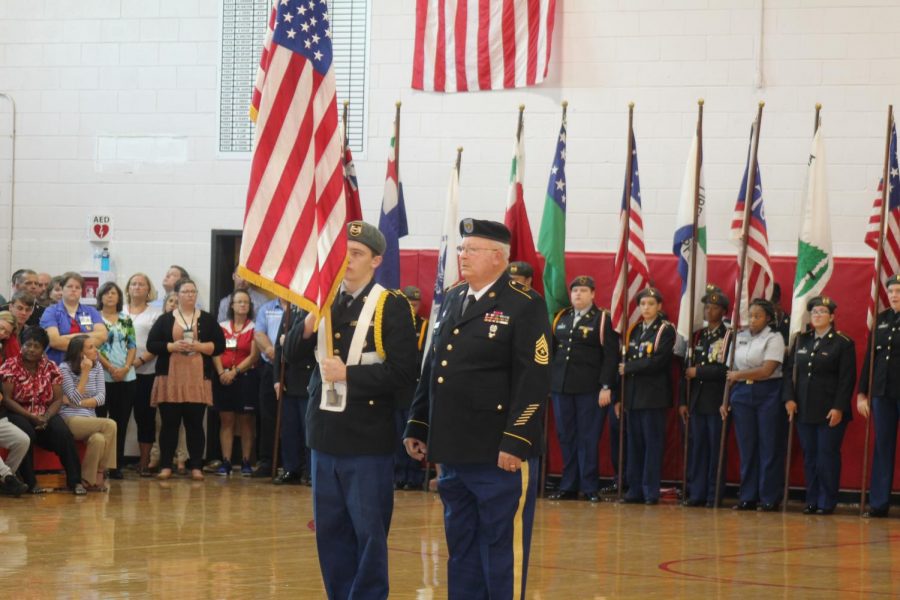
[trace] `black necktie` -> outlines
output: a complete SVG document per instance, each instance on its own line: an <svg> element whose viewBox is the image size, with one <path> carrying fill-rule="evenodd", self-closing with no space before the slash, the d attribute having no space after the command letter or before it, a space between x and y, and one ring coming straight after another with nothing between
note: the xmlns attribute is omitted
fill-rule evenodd
<svg viewBox="0 0 900 600"><path fill-rule="evenodd" d="M338 317L344 314L352 302L353 298L352 294L345 291L341 292L337 302L335 304L335 309L333 313L334 317Z"/></svg>
<svg viewBox="0 0 900 600"><path fill-rule="evenodd" d="M462 310L461 314L464 315L467 309L475 302L475 298L474 294L469 293L467 296L462 305Z"/></svg>

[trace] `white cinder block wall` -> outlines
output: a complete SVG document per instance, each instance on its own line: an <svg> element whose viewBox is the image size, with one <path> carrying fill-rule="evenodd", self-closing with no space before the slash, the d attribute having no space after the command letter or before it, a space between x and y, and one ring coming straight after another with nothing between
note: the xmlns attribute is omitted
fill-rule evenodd
<svg viewBox="0 0 900 600"><path fill-rule="evenodd" d="M628 102L633 99L648 251L669 252L677 197L699 98L705 98L705 162L711 253L731 252L726 233L742 173L750 123L759 100L766 100L760 158L772 253L793 253L815 103L822 101L836 254L846 256L870 256L861 241L881 170L887 103L900 100L900 4L895 0L559 0L550 79L537 89L454 95L422 94L409 89L415 15L413 0L377 0L372 7L368 150L357 158L365 215L376 223L395 99L404 101L401 166L412 234L401 243L410 249L436 246L449 170L457 146L464 145L461 214L501 220L518 103L526 104L526 201L536 234L559 121L559 101L569 100L568 197L568 249L606 252L614 249L616 219L623 182ZM241 227L249 160L217 159L216 123L219 0L3 0L0 4L0 90L14 96L18 109L17 202L12 264L54 272L90 266L85 220L92 212L108 212L115 219L116 235L110 247L121 280L136 269L150 272L158 281L168 263L183 264L204 282L210 267L209 230ZM6 249L9 238L10 106L0 98L0 232ZM2 257L0 277L8 282L7 259Z"/></svg>

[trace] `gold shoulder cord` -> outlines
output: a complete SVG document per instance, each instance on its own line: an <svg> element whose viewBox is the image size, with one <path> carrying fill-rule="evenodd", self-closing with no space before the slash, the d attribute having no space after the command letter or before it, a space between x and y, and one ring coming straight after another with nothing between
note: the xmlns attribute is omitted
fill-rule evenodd
<svg viewBox="0 0 900 600"><path fill-rule="evenodd" d="M386 360L386 355L383 344L382 332L384 305L387 298L391 293L390 291L386 290L380 295L375 311L374 336L375 340L376 352L382 360Z"/></svg>

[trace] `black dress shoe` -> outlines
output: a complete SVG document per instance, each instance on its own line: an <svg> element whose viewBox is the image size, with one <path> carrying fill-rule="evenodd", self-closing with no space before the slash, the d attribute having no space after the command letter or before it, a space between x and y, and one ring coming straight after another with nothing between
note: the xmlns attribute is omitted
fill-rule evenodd
<svg viewBox="0 0 900 600"><path fill-rule="evenodd" d="M709 509L717 507L716 506L716 504L714 500L710 500L706 502L704 506ZM721 507L721 502L720 500L719 507Z"/></svg>
<svg viewBox="0 0 900 600"><path fill-rule="evenodd" d="M115 480L121 480L125 478L121 470L117 468L118 469L110 469L107 474L107 478Z"/></svg>
<svg viewBox="0 0 900 600"><path fill-rule="evenodd" d="M802 511L804 515L807 515L816 514L817 510L817 507L813 505L807 505Z"/></svg>
<svg viewBox="0 0 900 600"><path fill-rule="evenodd" d="M614 494L618 493L618 486L617 482L613 482L611 485L604 487L600 489L600 493L605 495Z"/></svg>
<svg viewBox="0 0 900 600"><path fill-rule="evenodd" d="M644 499L641 497L625 497L621 499L620 498L619 503L628 504L639 504L644 503Z"/></svg>
<svg viewBox="0 0 900 600"><path fill-rule="evenodd" d="M405 485L405 482L395 482L394 485L394 489L397 490L403 490Z"/></svg>
<svg viewBox="0 0 900 600"><path fill-rule="evenodd" d="M871 508L866 512L863 515L864 518L886 518L888 515L888 508L880 509Z"/></svg>
<svg viewBox="0 0 900 600"><path fill-rule="evenodd" d="M821 515L825 516L826 515L830 515L834 513L834 508L830 508L832 509L818 509L816 512L817 515Z"/></svg>
<svg viewBox="0 0 900 600"><path fill-rule="evenodd" d="M652 505L657 505L659 501L658 499L648 499L644 501L644 504L649 506Z"/></svg>
<svg viewBox="0 0 900 600"><path fill-rule="evenodd" d="M596 492L591 492L584 495L585 500L594 503L598 503L602 501L601 496Z"/></svg>
<svg viewBox="0 0 900 600"><path fill-rule="evenodd" d="M694 499L687 499L682 502L682 505L686 507L698 507L705 504L704 500Z"/></svg>
<svg viewBox="0 0 900 600"><path fill-rule="evenodd" d="M285 471L278 476L273 479L273 484L278 485L301 485L302 479L300 473L289 471Z"/></svg>
<svg viewBox="0 0 900 600"><path fill-rule="evenodd" d="M267 463L259 463L253 470L251 474L251 478L266 478L271 477L272 465Z"/></svg>
<svg viewBox="0 0 900 600"><path fill-rule="evenodd" d="M733 506L733 510L742 511L752 511L757 509L757 503L753 501L745 501L737 504L738 505Z"/></svg>
<svg viewBox="0 0 900 600"><path fill-rule="evenodd" d="M22 482L13 474L10 474L3 478L2 483L0 486L0 494L9 495L14 497L18 497L27 492L29 488L26 484Z"/></svg>
<svg viewBox="0 0 900 600"><path fill-rule="evenodd" d="M569 490L560 490L555 492L548 495L547 499L556 501L561 500L570 500L577 499L578 495L578 492Z"/></svg>
<svg viewBox="0 0 900 600"><path fill-rule="evenodd" d="M772 512L777 511L779 507L778 503L764 503L758 506L757 510L761 512Z"/></svg>

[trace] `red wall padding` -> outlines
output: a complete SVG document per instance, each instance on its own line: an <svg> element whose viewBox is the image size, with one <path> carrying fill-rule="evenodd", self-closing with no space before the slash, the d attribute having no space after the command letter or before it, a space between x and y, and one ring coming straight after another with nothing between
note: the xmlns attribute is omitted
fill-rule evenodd
<svg viewBox="0 0 900 600"><path fill-rule="evenodd" d="M872 260L857 258L837 258L834 274L825 292L839 305L835 322L837 328L856 342L858 368L862 362L866 339L865 311L871 282ZM573 252L567 254L567 272L571 278L581 274L593 275L597 283L596 304L608 308L612 292L613 254ZM422 314L427 316L432 298L437 256L436 250L405 250L401 252L402 285L416 285L421 288L423 301ZM862 458L866 421L856 413L854 396L854 418L848 427L842 450L843 462L841 488L858 490L861 484ZM672 318L677 317L680 285L674 255L651 255L647 257L654 286L659 288L665 299L663 310ZM672 410L669 418L663 477L670 480L680 480L682 475L682 442L677 411ZM737 269L735 256L710 256L708 264L708 279L733 296ZM783 303L789 311L795 264L794 257L773 257L773 267L776 280L781 284ZM549 419L549 473L560 473L561 459L552 419ZM795 434L790 477L792 485L803 486L802 458L798 440ZM738 451L732 435L729 442L728 459L728 482L738 482ZM601 473L606 476L612 475L607 426L600 443ZM874 434L870 440L870 466ZM895 476L895 484L900 478Z"/></svg>

